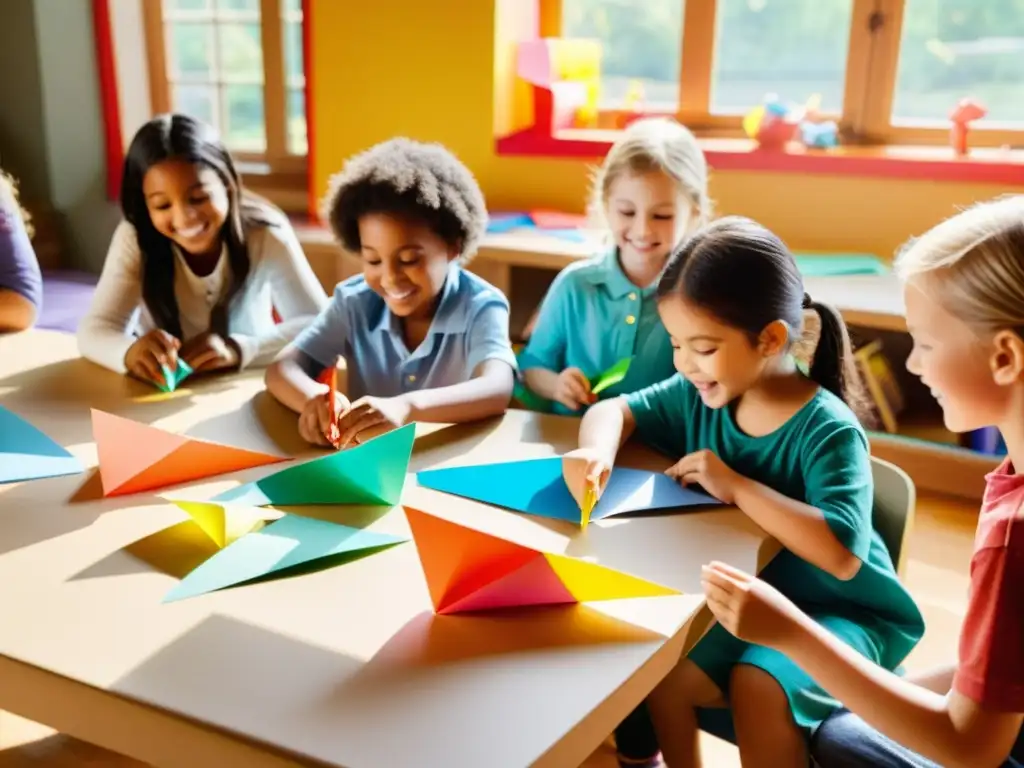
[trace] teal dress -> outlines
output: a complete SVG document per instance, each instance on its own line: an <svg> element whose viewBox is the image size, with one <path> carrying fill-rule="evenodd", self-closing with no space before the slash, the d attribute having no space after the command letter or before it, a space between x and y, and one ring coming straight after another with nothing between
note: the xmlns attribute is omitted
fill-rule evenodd
<svg viewBox="0 0 1024 768"><path fill-rule="evenodd" d="M558 372L570 367L579 368L591 380L625 358L634 357L624 380L599 393L599 398L604 399L637 391L666 379L675 373L671 342L658 314L654 285L640 289L628 279L620 266L617 249L612 249L602 255L570 265L557 275L543 300L533 332L526 346L518 356L520 370L539 367ZM550 403L534 396L522 384L517 395L531 407L564 415L578 415L584 411L574 412L557 403Z"/></svg>
<svg viewBox="0 0 1024 768"><path fill-rule="evenodd" d="M712 451L736 472L820 510L837 539L863 562L857 574L847 582L836 578L784 549L759 574L817 622L872 661L889 670L895 670L922 637L924 625L920 610L898 579L884 542L872 524L873 487L867 438L855 416L839 398L823 389L781 427L766 436L753 437L741 431L734 421L731 407L712 409L705 406L694 386L679 375L626 398L636 423L639 439L676 459L703 448ZM741 641L716 623L691 651L689 658L716 683L728 701L730 673L736 664L750 664L769 673L786 692L795 722L808 736L840 704L788 658L775 650Z"/></svg>

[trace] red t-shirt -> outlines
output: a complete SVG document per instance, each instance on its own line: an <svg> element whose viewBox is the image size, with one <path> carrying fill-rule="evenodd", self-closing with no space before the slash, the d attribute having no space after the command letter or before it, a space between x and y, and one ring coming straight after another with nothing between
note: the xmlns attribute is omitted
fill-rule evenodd
<svg viewBox="0 0 1024 768"><path fill-rule="evenodd" d="M989 475L979 519L971 564L968 606L960 637L959 662L953 685L957 691L986 709L1024 714L1024 475L1016 475L1008 459Z"/></svg>

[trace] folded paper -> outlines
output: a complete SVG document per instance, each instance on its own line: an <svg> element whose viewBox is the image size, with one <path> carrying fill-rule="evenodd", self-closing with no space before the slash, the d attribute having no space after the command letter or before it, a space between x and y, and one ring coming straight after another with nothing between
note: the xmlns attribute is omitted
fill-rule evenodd
<svg viewBox="0 0 1024 768"><path fill-rule="evenodd" d="M263 527L267 522L281 517L282 513L262 507L253 507L205 501L171 500L175 505L188 514L194 524L219 548L223 548L245 535Z"/></svg>
<svg viewBox="0 0 1024 768"><path fill-rule="evenodd" d="M607 567L562 555L542 552L409 507L405 510L435 612L445 614L522 606L563 604L642 597L677 595L678 591Z"/></svg>
<svg viewBox="0 0 1024 768"><path fill-rule="evenodd" d="M93 436L97 447L99 466L104 497L146 491L244 469L285 461L285 458L180 435L101 411L92 409Z"/></svg>
<svg viewBox="0 0 1024 768"><path fill-rule="evenodd" d="M592 394L597 395L603 391L618 384L626 377L633 358L627 357L613 365L607 370L600 374L591 381L591 390Z"/></svg>
<svg viewBox="0 0 1024 768"><path fill-rule="evenodd" d="M562 458L552 457L511 462L444 468L418 472L417 479L419 486L529 514L581 523L581 511L562 478ZM705 493L684 487L664 474L645 470L616 467L612 471L603 492L591 511L590 521L630 512L675 508L721 503Z"/></svg>
<svg viewBox="0 0 1024 768"><path fill-rule="evenodd" d="M285 576L295 572L302 566L314 567L318 565L328 568L409 540L398 536L359 529L296 515L286 515L262 529L241 537L205 561L183 579L164 598L164 602L170 602L274 576Z"/></svg>
<svg viewBox="0 0 1024 768"><path fill-rule="evenodd" d="M0 406L0 484L82 473L84 468L80 461L64 448L23 418Z"/></svg>
<svg viewBox="0 0 1024 768"><path fill-rule="evenodd" d="M244 485L218 495L214 501L227 501L251 506L341 504L394 505L399 503L415 437L415 424L410 424L379 436L355 448L332 454L288 468L255 482Z"/></svg>
<svg viewBox="0 0 1024 768"><path fill-rule="evenodd" d="M178 358L175 371L171 372L167 367L161 368L165 378L165 383L156 383L157 388L164 392L170 393L175 391L184 379L193 373L193 369L183 360Z"/></svg>

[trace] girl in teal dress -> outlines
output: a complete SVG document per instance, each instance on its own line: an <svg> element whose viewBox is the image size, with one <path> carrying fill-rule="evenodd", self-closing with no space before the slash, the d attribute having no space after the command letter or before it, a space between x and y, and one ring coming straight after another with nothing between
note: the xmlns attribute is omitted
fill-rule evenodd
<svg viewBox="0 0 1024 768"><path fill-rule="evenodd" d="M807 296L793 257L779 238L751 220L729 216L705 228L674 252L658 285L658 309L672 342L677 376L643 390L593 406L581 423L578 449L566 455L563 466L568 487L581 499L588 486L600 493L622 442L632 434L678 461L665 472L685 484L697 484L727 504L735 505L781 544L784 550L765 568L761 576L843 641L888 670L896 669L923 634L923 617L899 581L884 543L872 525L872 479L867 438L850 405L858 404L849 338L839 313ZM797 666L777 651L738 640L716 623L620 729L616 740L635 739L649 717L662 744L673 744L668 763L674 767L700 765L697 732L700 725L736 740L744 765L806 766L808 737L839 704ZM791 352L802 334L805 310L819 315L821 331L808 373L802 372ZM657 742L651 742L648 757L629 764L658 765Z"/></svg>

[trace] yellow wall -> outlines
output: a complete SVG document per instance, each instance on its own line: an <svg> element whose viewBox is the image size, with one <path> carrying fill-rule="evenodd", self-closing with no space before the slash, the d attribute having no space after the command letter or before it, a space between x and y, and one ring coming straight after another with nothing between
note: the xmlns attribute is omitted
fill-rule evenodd
<svg viewBox="0 0 1024 768"><path fill-rule="evenodd" d="M368 0L313 0L312 58L315 107L315 153L314 182L321 193L347 156L396 135L445 143L476 173L491 209L547 207L582 211L587 189L589 164L583 161L498 157L493 146L494 0ZM735 171L713 173L711 192L720 213L743 213L774 229L797 250L860 250L888 257L909 235L919 233L961 206L1011 190L1004 186ZM1024 181L1012 191L1024 191Z"/></svg>

